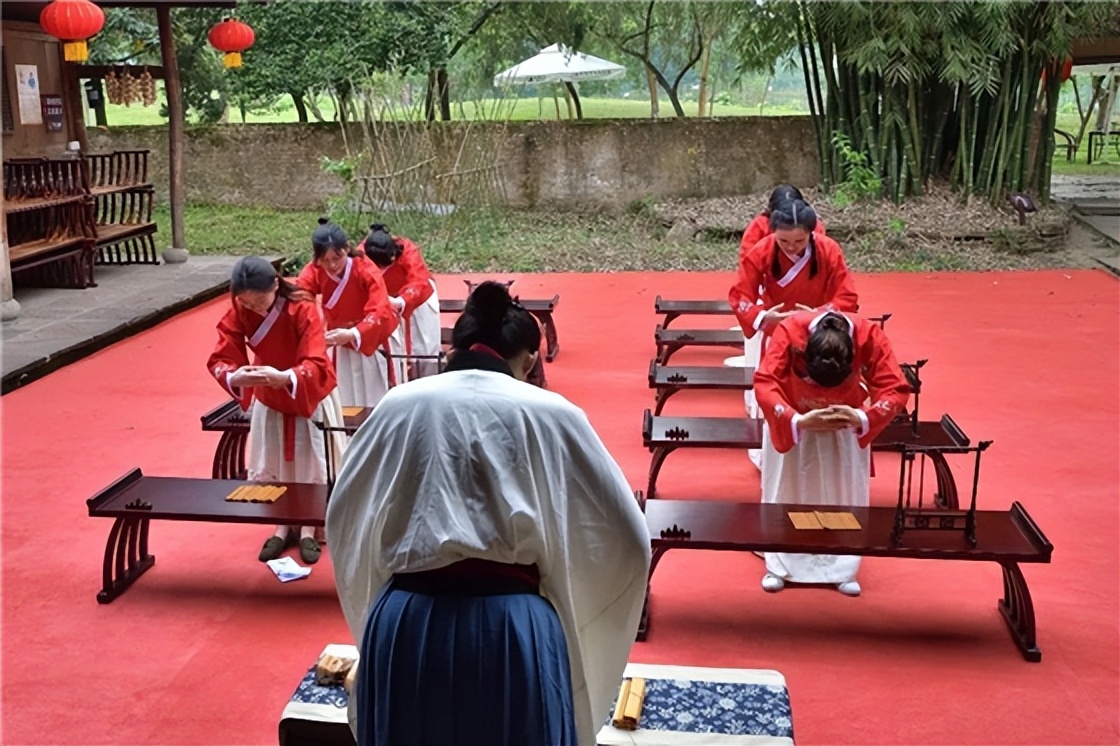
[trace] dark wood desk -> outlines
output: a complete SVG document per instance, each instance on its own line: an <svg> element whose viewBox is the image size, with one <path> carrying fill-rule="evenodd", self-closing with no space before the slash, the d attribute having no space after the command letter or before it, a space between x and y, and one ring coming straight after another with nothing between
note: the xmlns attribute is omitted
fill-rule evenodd
<svg viewBox="0 0 1120 746"><path fill-rule="evenodd" d="M242 411L237 401L230 400L214 408L201 417L202 431L222 432L214 457L212 471L212 479L234 479L243 480L247 478L245 459L245 453L250 424L250 416ZM347 433L352 434L366 419L372 410L364 407L358 414L344 417L344 426Z"/></svg>
<svg viewBox="0 0 1120 746"><path fill-rule="evenodd" d="M660 415L667 400L675 393L685 390L731 390L744 391L752 388L755 368L748 368L724 366L669 366L659 365L656 359L650 361L648 377L649 387L655 390L655 402L654 415Z"/></svg>
<svg viewBox="0 0 1120 746"><path fill-rule="evenodd" d="M541 299L519 300L520 304L540 321L543 327L547 346L546 360L551 363L559 352L558 337L553 315L561 297L557 294L550 299ZM440 299L440 313L461 313L465 306L465 299Z"/></svg>
<svg viewBox="0 0 1120 746"><path fill-rule="evenodd" d="M150 520L162 520L312 526L324 526L329 487L324 484L272 483L287 487L287 491L273 503L228 502L224 498L245 481L237 480L144 476L138 467L137 467L86 501L90 517L106 517L115 519L106 544L103 565L103 586L97 597L98 603L107 604L123 593L155 563L155 557L148 552L148 533Z"/></svg>
<svg viewBox="0 0 1120 746"><path fill-rule="evenodd" d="M997 606L1024 658L1037 663L1042 657L1036 642L1033 603L1019 563L1050 563L1053 547L1018 501L1007 511L976 511L976 548L970 548L961 532L908 531L897 545L890 540L897 510L885 507L850 508L863 527L857 531L795 530L787 515L790 510L838 510L837 506L817 506L678 500L653 500L643 502L652 545L650 582L637 639L642 642L648 635L650 619L649 594L654 573L662 556L671 549L691 549L762 552L795 552L939 560L990 561L1002 566L1004 594Z"/></svg>

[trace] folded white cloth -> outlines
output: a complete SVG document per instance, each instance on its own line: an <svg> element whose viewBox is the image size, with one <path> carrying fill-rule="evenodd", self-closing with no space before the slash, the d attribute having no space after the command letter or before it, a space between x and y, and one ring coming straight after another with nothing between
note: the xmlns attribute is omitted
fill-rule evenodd
<svg viewBox="0 0 1120 746"><path fill-rule="evenodd" d="M296 562L293 558L287 556L267 561L267 564L281 582L287 582L304 578L308 576L311 572L311 567L305 567Z"/></svg>

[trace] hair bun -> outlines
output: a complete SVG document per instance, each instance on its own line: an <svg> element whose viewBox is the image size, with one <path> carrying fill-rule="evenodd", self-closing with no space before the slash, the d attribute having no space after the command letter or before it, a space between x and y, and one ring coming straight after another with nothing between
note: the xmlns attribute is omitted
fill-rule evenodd
<svg viewBox="0 0 1120 746"><path fill-rule="evenodd" d="M494 281L485 281L477 286L470 296L469 301L475 316L480 319L501 320L505 316L511 305L512 300L508 290L505 285Z"/></svg>
<svg viewBox="0 0 1120 746"><path fill-rule="evenodd" d="M388 232L387 226L381 223L375 222L370 225L370 231L373 232L380 231L384 232Z"/></svg>
<svg viewBox="0 0 1120 746"><path fill-rule="evenodd" d="M329 222L329 218L324 216L325 217L322 217L318 218L318 225L327 225Z"/></svg>
<svg viewBox="0 0 1120 746"><path fill-rule="evenodd" d="M846 333L850 332L846 319L839 314L833 312L829 312L823 317L819 323L819 328L831 330Z"/></svg>

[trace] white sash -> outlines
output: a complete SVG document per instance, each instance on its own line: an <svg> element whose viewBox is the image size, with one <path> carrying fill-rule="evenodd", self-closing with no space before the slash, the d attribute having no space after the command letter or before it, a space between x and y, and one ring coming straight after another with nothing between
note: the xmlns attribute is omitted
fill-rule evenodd
<svg viewBox="0 0 1120 746"><path fill-rule="evenodd" d="M278 297L272 308L266 316L254 334L248 341L249 346L254 348L260 344L268 334L283 310L286 304L286 300L282 297Z"/></svg>
<svg viewBox="0 0 1120 746"><path fill-rule="evenodd" d="M807 246L805 252L783 277L777 280L778 286L785 287L794 280L799 273L809 262L811 258L813 250L813 245L811 241Z"/></svg>
<svg viewBox="0 0 1120 746"><path fill-rule="evenodd" d="M348 282L350 275L353 261L352 257L347 257L344 271L341 278L337 280L338 284L335 290L328 301L324 303L324 307L332 310L339 300ZM332 275L330 279L336 279Z"/></svg>

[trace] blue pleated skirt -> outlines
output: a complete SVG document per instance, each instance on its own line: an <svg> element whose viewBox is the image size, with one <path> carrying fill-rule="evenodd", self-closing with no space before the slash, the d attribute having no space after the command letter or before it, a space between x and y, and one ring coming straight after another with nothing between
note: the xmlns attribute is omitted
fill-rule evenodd
<svg viewBox="0 0 1120 746"><path fill-rule="evenodd" d="M565 636L557 612L545 598L533 593L482 596L425 594L404 590L389 583L374 603L360 647L361 663L354 694L358 709L358 746L577 746L570 670Z"/></svg>

